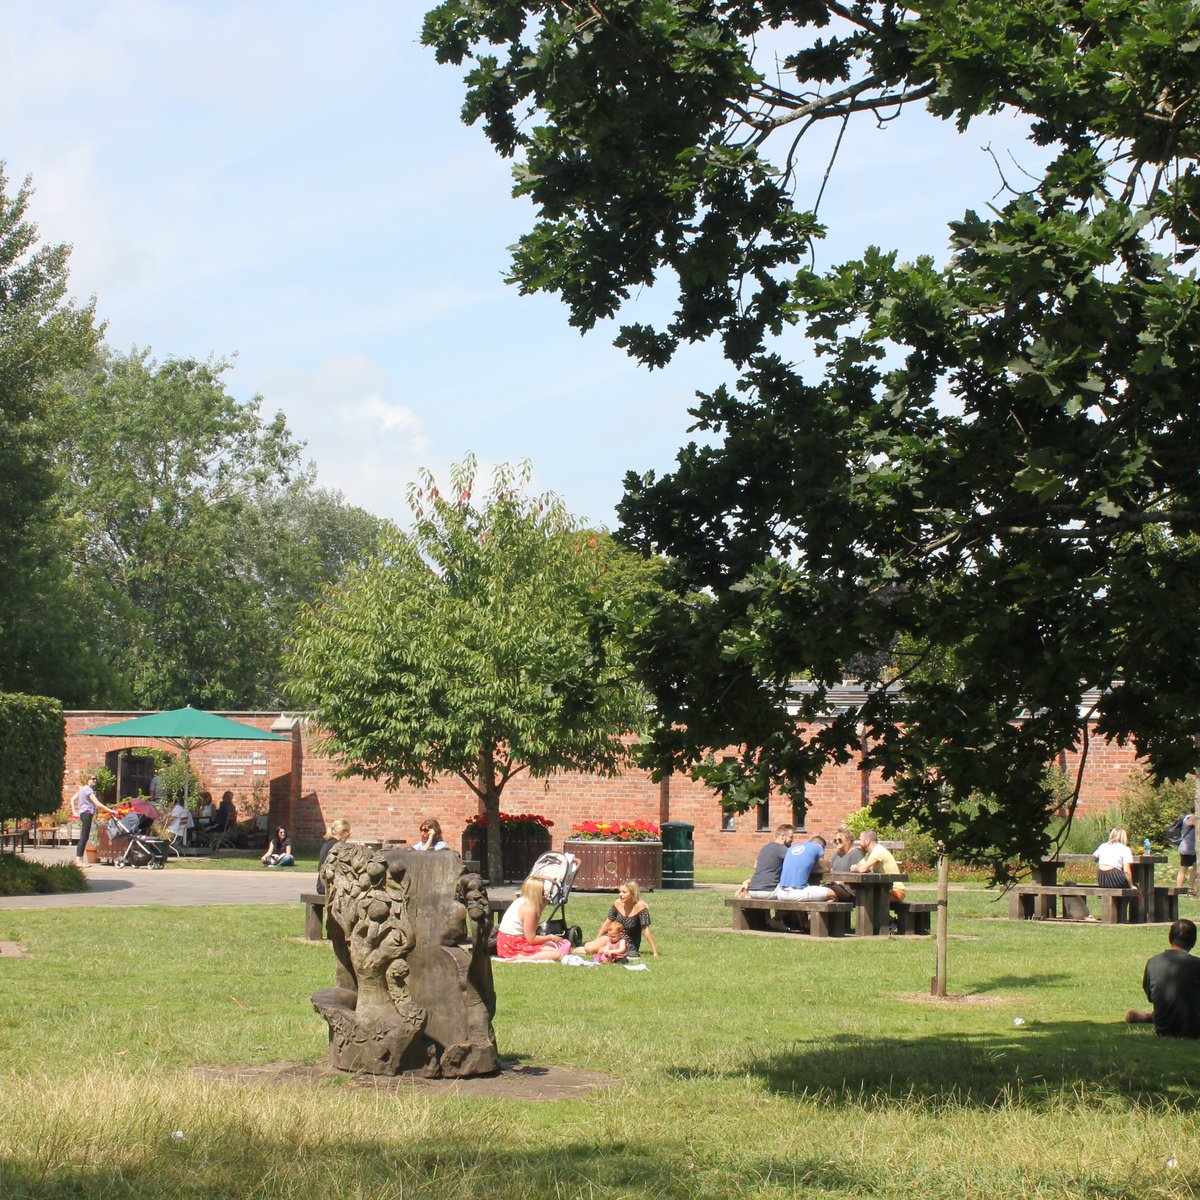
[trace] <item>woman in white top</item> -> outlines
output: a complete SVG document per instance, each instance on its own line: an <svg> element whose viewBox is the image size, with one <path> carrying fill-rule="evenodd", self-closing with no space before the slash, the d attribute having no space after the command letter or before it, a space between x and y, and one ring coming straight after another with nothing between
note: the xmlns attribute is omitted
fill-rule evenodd
<svg viewBox="0 0 1200 1200"><path fill-rule="evenodd" d="M1124 828L1113 828L1107 842L1100 845L1093 854L1098 866L1098 885L1102 887L1128 888L1134 886L1132 867L1133 856L1128 844L1128 835Z"/></svg>
<svg viewBox="0 0 1200 1200"><path fill-rule="evenodd" d="M531 876L524 881L518 896L509 907L502 918L497 935L497 958L527 961L560 961L570 950L569 940L550 935L542 935L537 932L537 925L547 902L545 892L546 881L540 877Z"/></svg>

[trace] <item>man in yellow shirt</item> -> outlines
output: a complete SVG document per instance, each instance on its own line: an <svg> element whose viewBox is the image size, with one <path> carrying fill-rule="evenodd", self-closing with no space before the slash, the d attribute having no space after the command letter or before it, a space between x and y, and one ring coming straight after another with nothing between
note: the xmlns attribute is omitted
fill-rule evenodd
<svg viewBox="0 0 1200 1200"><path fill-rule="evenodd" d="M863 854L861 861L851 866L851 872L864 873L871 871L887 875L896 875L901 873L895 858L888 849L880 844L876 833L871 830L864 830L860 833L859 844ZM903 901L905 897L905 884L897 881L891 886L890 897L892 901Z"/></svg>

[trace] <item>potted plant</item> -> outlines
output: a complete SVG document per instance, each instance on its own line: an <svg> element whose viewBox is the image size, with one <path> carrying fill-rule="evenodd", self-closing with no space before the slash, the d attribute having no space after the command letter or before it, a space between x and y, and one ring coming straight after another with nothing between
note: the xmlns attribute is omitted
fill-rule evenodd
<svg viewBox="0 0 1200 1200"><path fill-rule="evenodd" d="M564 851L575 856L578 866L574 886L579 890L616 891L622 882L629 879L635 880L643 890L661 888L662 868L662 852L661 833L657 825L646 820L624 821L588 821L572 826L571 836L564 841Z"/></svg>
<svg viewBox="0 0 1200 1200"><path fill-rule="evenodd" d="M554 823L543 815L534 813L512 814L500 812L504 881L523 880L539 857L551 849L550 829ZM461 842L463 858L479 862L485 874L488 860L488 820L485 813L471 817L464 829Z"/></svg>

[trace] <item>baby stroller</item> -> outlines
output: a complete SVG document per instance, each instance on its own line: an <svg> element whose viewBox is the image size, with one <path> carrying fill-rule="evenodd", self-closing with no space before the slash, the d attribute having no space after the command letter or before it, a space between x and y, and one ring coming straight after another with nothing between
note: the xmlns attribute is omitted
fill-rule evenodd
<svg viewBox="0 0 1200 1200"><path fill-rule="evenodd" d="M124 816L110 820L108 830L110 839L114 844L119 840L128 839L123 852L113 861L116 867L146 867L150 869L162 869L165 865L167 853L164 842L152 833L153 820L134 810Z"/></svg>
<svg viewBox="0 0 1200 1200"><path fill-rule="evenodd" d="M572 885L578 869L578 864L574 855L551 851L543 854L537 859L529 873L529 877L539 877L547 881L545 890L550 909L537 929L538 934L565 937L570 940L572 947L579 947L583 941L582 929L577 925L568 926L565 910Z"/></svg>

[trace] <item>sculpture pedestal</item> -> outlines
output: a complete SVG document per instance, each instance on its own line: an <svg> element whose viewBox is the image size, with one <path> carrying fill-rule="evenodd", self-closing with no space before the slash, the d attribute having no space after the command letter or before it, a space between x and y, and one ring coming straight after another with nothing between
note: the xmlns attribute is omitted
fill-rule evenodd
<svg viewBox="0 0 1200 1200"><path fill-rule="evenodd" d="M486 936L490 920L487 895L477 875L463 873L458 858L450 851L377 850L342 842L331 850L319 875L325 886L327 929L337 962L336 986L315 992L311 1002L329 1025L329 1062L339 1069L385 1075L416 1071L432 1077L458 1077L496 1073L500 1066L492 1023L496 1003Z"/></svg>

